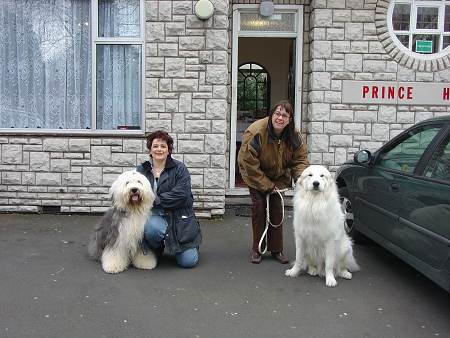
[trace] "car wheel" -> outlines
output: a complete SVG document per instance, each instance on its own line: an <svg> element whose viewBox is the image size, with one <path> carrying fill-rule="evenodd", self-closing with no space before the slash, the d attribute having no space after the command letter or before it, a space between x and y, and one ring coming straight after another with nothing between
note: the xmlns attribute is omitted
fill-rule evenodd
<svg viewBox="0 0 450 338"><path fill-rule="evenodd" d="M339 198L341 206L341 210L343 211L344 215L344 227L346 232L355 242L360 243L365 242L366 238L360 232L356 230L355 225L352 202L349 198L348 190L345 186L338 189L339 193Z"/></svg>

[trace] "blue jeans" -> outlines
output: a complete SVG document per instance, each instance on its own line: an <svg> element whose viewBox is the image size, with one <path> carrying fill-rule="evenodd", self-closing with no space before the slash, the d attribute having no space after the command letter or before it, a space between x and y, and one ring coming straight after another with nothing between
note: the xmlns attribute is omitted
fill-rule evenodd
<svg viewBox="0 0 450 338"><path fill-rule="evenodd" d="M156 212L148 218L144 228L144 238L150 248L158 252L158 251L162 253L164 249L164 239L168 225L166 220L160 213ZM198 261L198 250L195 248L191 248L184 251L175 254L176 261L179 266L185 268L191 268L197 265Z"/></svg>

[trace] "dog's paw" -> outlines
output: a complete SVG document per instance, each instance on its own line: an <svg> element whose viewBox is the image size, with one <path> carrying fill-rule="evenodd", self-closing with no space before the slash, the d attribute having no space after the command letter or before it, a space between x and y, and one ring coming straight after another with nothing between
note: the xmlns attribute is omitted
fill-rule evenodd
<svg viewBox="0 0 450 338"><path fill-rule="evenodd" d="M119 273L127 269L129 263L127 259L125 259L121 256L110 252L104 251L101 261L102 267L105 272L108 273L114 274L115 273Z"/></svg>
<svg viewBox="0 0 450 338"><path fill-rule="evenodd" d="M350 280L351 278L352 280L352 273L347 270L344 270L339 273L339 277Z"/></svg>
<svg viewBox="0 0 450 338"><path fill-rule="evenodd" d="M336 279L332 276L328 276L327 278L326 276L326 286L330 287L334 287L338 284L337 283Z"/></svg>
<svg viewBox="0 0 450 338"><path fill-rule="evenodd" d="M292 267L292 268L285 271L285 276L292 277L297 277L299 274L301 270L297 267L296 266Z"/></svg>
<svg viewBox="0 0 450 338"><path fill-rule="evenodd" d="M152 251L148 251L146 255L142 254L143 253L139 251L134 257L132 262L133 266L139 269L144 269L149 270L154 269L157 265L157 259L153 252Z"/></svg>
<svg viewBox="0 0 450 338"><path fill-rule="evenodd" d="M318 271L316 267L312 267L310 265L307 269L307 273L312 276L316 276L318 273Z"/></svg>
<svg viewBox="0 0 450 338"><path fill-rule="evenodd" d="M108 262L102 262L102 267L104 271L104 272L112 274L118 273L122 272L127 269L127 265L111 264Z"/></svg>

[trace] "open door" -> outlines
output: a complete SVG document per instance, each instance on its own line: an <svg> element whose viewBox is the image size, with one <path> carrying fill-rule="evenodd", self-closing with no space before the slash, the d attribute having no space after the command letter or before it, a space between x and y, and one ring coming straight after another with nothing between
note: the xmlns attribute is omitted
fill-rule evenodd
<svg viewBox="0 0 450 338"><path fill-rule="evenodd" d="M272 105L281 100L288 99L295 108L295 115L294 119L296 126L300 128L301 114L303 17L303 5L275 5L275 13L269 17L262 17L259 13L259 5L241 4L233 6L232 64L231 126L230 139L229 189L226 194L239 195L249 193L241 178L237 164L237 157L241 144L243 131L253 122L268 115Z"/></svg>
<svg viewBox="0 0 450 338"><path fill-rule="evenodd" d="M285 38L240 38L239 41L240 46L238 59L240 62L237 74L237 111L236 130L235 183L235 187L247 187L241 177L237 163L237 157L241 144L243 133L250 124L257 120L268 116L272 105L281 100L285 99L289 99L294 107L295 93L295 39Z"/></svg>

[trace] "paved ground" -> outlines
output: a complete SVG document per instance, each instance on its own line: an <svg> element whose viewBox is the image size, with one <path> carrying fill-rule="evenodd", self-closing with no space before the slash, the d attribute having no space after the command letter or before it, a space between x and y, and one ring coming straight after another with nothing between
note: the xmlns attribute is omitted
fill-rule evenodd
<svg viewBox="0 0 450 338"><path fill-rule="evenodd" d="M0 215L0 337L265 337L450 337L450 296L443 290L391 255L375 245L355 247L356 257L363 269L351 281L339 280L337 288L327 288L322 279L304 276L293 279L284 277L285 267L267 257L260 265L251 265L248 260L250 237L249 218L235 216L228 213L222 221L201 221L204 237L199 266L189 270L178 269L170 257L164 257L157 268L151 272L132 269L117 275L109 275L102 272L99 264L87 259L86 244L90 232L99 217L91 216L31 215ZM294 248L289 221L285 229L286 253L293 258Z"/></svg>

